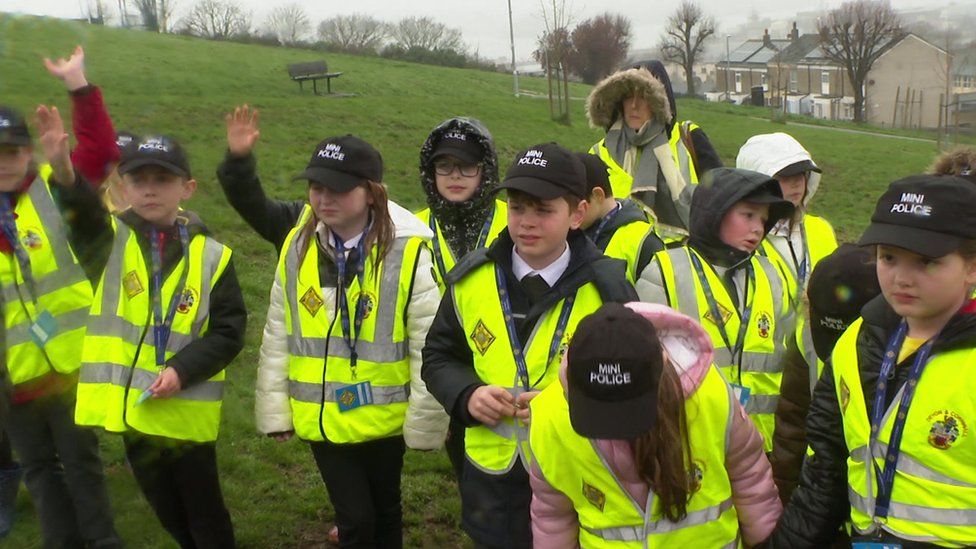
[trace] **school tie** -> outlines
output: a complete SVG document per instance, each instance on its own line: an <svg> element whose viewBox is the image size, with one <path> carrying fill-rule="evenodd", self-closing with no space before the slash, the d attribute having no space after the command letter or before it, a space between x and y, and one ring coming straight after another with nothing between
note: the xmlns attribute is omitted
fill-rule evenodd
<svg viewBox="0 0 976 549"><path fill-rule="evenodd" d="M548 284L541 275L537 274L522 277L521 284L523 289L526 293L532 303L537 303L550 288Z"/></svg>
<svg viewBox="0 0 976 549"><path fill-rule="evenodd" d="M346 261L345 278L342 282L344 288L348 289L357 276L358 274L359 261L360 255L358 246L348 249L348 253L346 257Z"/></svg>

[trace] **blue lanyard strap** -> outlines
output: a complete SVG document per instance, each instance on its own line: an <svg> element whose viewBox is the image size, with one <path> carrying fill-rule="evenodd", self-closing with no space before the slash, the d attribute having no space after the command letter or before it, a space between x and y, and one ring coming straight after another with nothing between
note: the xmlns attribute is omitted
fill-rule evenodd
<svg viewBox="0 0 976 549"><path fill-rule="evenodd" d="M787 242L797 274L798 295L802 294L805 285L807 273L810 271L811 257L809 243L806 236L805 224L801 221L800 226L801 239L803 247L803 256L802 260L798 260L794 248L791 234L787 236Z"/></svg>
<svg viewBox="0 0 976 549"><path fill-rule="evenodd" d="M876 499L875 516L882 518L887 518L896 469L900 454L900 446L907 417L914 394L934 343L938 336L934 336L918 349L912 365L895 415L882 471L872 459L871 465L874 469L878 482L878 495ZM871 448L874 448L882 429L885 415L889 378L893 376L898 356L907 334L907 323L903 320L896 331L889 340L879 375L873 405L871 421Z"/></svg>
<svg viewBox="0 0 976 549"><path fill-rule="evenodd" d="M338 273L337 297L342 329L342 338L350 352L350 367L355 378L358 355L356 350L363 320L365 315L365 302L362 297L363 276L366 258L365 247L366 236L371 225L367 225L360 237L356 247L358 255L355 272L360 288L360 296L356 299L355 312L352 321L355 330L351 330L348 303L347 289L345 285L347 269L348 267L344 243L336 233L332 230Z"/></svg>
<svg viewBox="0 0 976 549"><path fill-rule="evenodd" d="M700 260L694 250L688 249L688 253L706 298L711 314L726 347L730 351L732 363L738 367L738 377L737 382L741 384L741 364L745 341L745 335L750 321L755 294L755 273L750 260L746 265L746 286L743 292L744 307L740 317L739 328L734 348L729 338L724 321ZM751 301L748 296L750 285L753 289L753 298Z"/></svg>
<svg viewBox="0 0 976 549"><path fill-rule="evenodd" d="M622 208L622 204L618 202L615 208L610 212L603 217L597 227L593 235L592 239L595 244L605 228L612 219L620 212Z"/></svg>
<svg viewBox="0 0 976 549"><path fill-rule="evenodd" d="M516 362L517 373L524 390L528 391L544 377L545 373L549 368L558 351L570 317L575 301L575 294L565 298L550 345L543 373L533 384L529 377L528 368L525 357L525 348L520 342L515 323L505 275L500 266L495 264L496 280L507 331L514 358Z"/></svg>
<svg viewBox="0 0 976 549"><path fill-rule="evenodd" d="M431 211L429 217L429 227L433 233L432 242L433 253L436 265L442 280L445 280L449 271L446 266L440 246L439 232L433 211ZM495 206L494 203L482 227L476 249L484 248L490 235L490 231L495 212Z"/></svg>
<svg viewBox="0 0 976 549"><path fill-rule="evenodd" d="M154 228L150 229L152 273L153 287L151 292L153 311L153 330L156 366L161 369L165 366L166 361L165 354L175 314L183 297L183 293L189 270L189 236L187 227L184 223L178 222L178 228L184 262L184 266L178 282L172 295L167 313L164 319L162 311L162 255L159 240L159 232Z"/></svg>
<svg viewBox="0 0 976 549"><path fill-rule="evenodd" d="M9 193L0 193L0 224L4 234L8 240L20 267L21 274L26 284L32 302L37 306L37 293L35 280L33 276L29 255L22 245L13 212Z"/></svg>

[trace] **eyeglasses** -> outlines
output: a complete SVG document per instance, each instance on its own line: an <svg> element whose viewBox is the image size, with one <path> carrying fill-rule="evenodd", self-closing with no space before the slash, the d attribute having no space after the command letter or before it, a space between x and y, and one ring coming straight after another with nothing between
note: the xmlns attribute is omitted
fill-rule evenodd
<svg viewBox="0 0 976 549"><path fill-rule="evenodd" d="M478 175L481 169L481 164L456 163L452 161L436 161L434 164L434 170L437 175L445 176L450 175L454 172L455 168L457 168L462 176L469 177Z"/></svg>

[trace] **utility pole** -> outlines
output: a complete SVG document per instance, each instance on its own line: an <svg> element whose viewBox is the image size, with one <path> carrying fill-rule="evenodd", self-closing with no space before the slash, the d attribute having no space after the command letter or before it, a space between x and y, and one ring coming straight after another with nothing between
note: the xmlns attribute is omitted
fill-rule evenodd
<svg viewBox="0 0 976 549"><path fill-rule="evenodd" d="M519 97L519 90L518 73L516 65L516 57L514 39L514 33L512 9L511 0L508 0L508 6L510 30L511 58L514 92L515 97Z"/></svg>
<svg viewBox="0 0 976 549"><path fill-rule="evenodd" d="M731 101L730 92L729 82L730 62L730 49L729 44L731 36L727 34L726 39L726 62L725 81L726 101Z"/></svg>

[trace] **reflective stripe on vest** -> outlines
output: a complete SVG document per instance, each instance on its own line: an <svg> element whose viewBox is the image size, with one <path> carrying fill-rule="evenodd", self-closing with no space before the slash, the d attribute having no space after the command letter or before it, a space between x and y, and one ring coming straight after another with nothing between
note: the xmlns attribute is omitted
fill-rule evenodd
<svg viewBox="0 0 976 549"><path fill-rule="evenodd" d="M609 257L625 260L627 264L627 279L633 285L640 273L636 272L638 259L645 241L649 237L653 234L653 227L650 223L641 221L634 221L615 230L603 252Z"/></svg>
<svg viewBox="0 0 976 549"><path fill-rule="evenodd" d="M14 253L5 253L0 260L0 288L4 301L4 316L6 356L12 384L17 385L42 376L53 370L62 373L72 373L80 367L79 350L83 342L88 311L92 301L92 286L69 246L64 223L45 180L37 176L25 193L21 193L13 206L20 243L29 256L37 295L32 296ZM41 349L30 335L31 327L42 311L54 316L57 326L56 331ZM37 307L33 301L33 297L37 298Z"/></svg>
<svg viewBox="0 0 976 549"><path fill-rule="evenodd" d="M351 352L343 337L336 307L335 288L323 288L320 283L318 238L302 224L295 227L285 240L276 275L284 290L286 328L289 353L289 394L296 434L304 440L355 443L401 434L410 390L410 346L405 325L405 313L419 254L424 242L419 238L396 238L380 266L375 265L376 247L371 248L365 264L362 288L357 278L346 289L352 319L359 299L369 299L356 346L357 364L354 374L351 365ZM340 413L336 397L337 391L365 381L370 381L373 403ZM304 256L299 256L310 236Z"/></svg>
<svg viewBox="0 0 976 549"><path fill-rule="evenodd" d="M851 520L857 531L867 535L882 529L901 539L923 541L949 547L976 545L976 434L971 423L976 416L976 404L972 397L976 390L976 349L965 348L935 353L926 365L907 416L887 519L874 518L877 483L872 464L881 467L887 454L887 443L902 390L896 395L886 413L878 440L869 450L871 428L858 365L857 341L863 320L857 319L837 342L832 357L836 393L841 410L845 439L849 454L847 462Z"/></svg>
<svg viewBox="0 0 976 549"><path fill-rule="evenodd" d="M684 402L689 424L690 461L695 467L688 473L698 481L698 487L689 497L686 516L678 522L672 522L664 516L659 502L653 493L649 494L650 512L632 498L596 445L572 430L563 386L557 381L531 401L532 423L530 440L534 458L546 481L572 501L580 524L579 543L583 547L735 547L738 541L738 521L725 462L730 436L734 397L718 371L712 366L696 391Z"/></svg>
<svg viewBox="0 0 976 549"><path fill-rule="evenodd" d="M764 445L767 452L772 450L772 438L775 425L774 416L779 397L785 353L785 338L793 335L792 312L787 289L779 271L769 260L754 254L750 260L755 273L756 288L750 288L752 296L744 296L753 307L745 335L740 368L732 363L731 350L727 348L717 325L712 317L706 297L691 262L689 253L698 253L687 246L659 252L655 257L661 268L671 307L697 320L711 337L715 350L713 360L728 381L750 388L750 395L744 407L764 438ZM725 328L732 345L739 330L740 313L721 278L701 258L713 295L728 317Z"/></svg>
<svg viewBox="0 0 976 549"><path fill-rule="evenodd" d="M489 247L497 238L500 232L507 227L507 203L500 200L495 200L493 218L489 230L488 237L485 243L485 247ZM437 223L437 239L439 237L441 256L448 274L452 271L457 262L441 230L441 225ZM435 260L432 265L432 272L442 296L446 288L446 284ZM431 209L427 208L415 214L425 225L429 225ZM433 247L431 241L425 241L425 245L430 249L433 257Z"/></svg>
<svg viewBox="0 0 976 549"><path fill-rule="evenodd" d="M193 384L166 399L150 399L137 406L136 402L158 376L159 370L156 364L151 309L151 275L137 234L123 222L113 218L115 233L113 246L97 290L89 319L83 352L75 417L77 424L102 427L111 432L135 431L146 434L196 442L215 441L218 433L225 375L223 370L207 380ZM208 326L211 292L230 261L231 250L208 236L197 234L190 240L189 263L182 258L163 280L161 300L167 308L184 269L189 269L165 351L166 360L206 333Z"/></svg>
<svg viewBox="0 0 976 549"><path fill-rule="evenodd" d="M502 309L495 272L495 263L487 262L466 275L452 287L456 315L473 356L475 372L484 383L505 388L515 397L524 392L519 379ZM591 281L577 289L574 305L565 329L559 337L559 350L548 365L547 360L564 300L560 300L540 317L524 344L526 362L532 390L542 390L556 379L560 362L577 324L580 320L600 307L602 300L596 287ZM465 432L465 452L468 460L476 467L489 474L500 475L509 472L519 458L528 469L530 457L527 445L528 435L526 426L508 417L493 428L483 425L467 428Z"/></svg>

